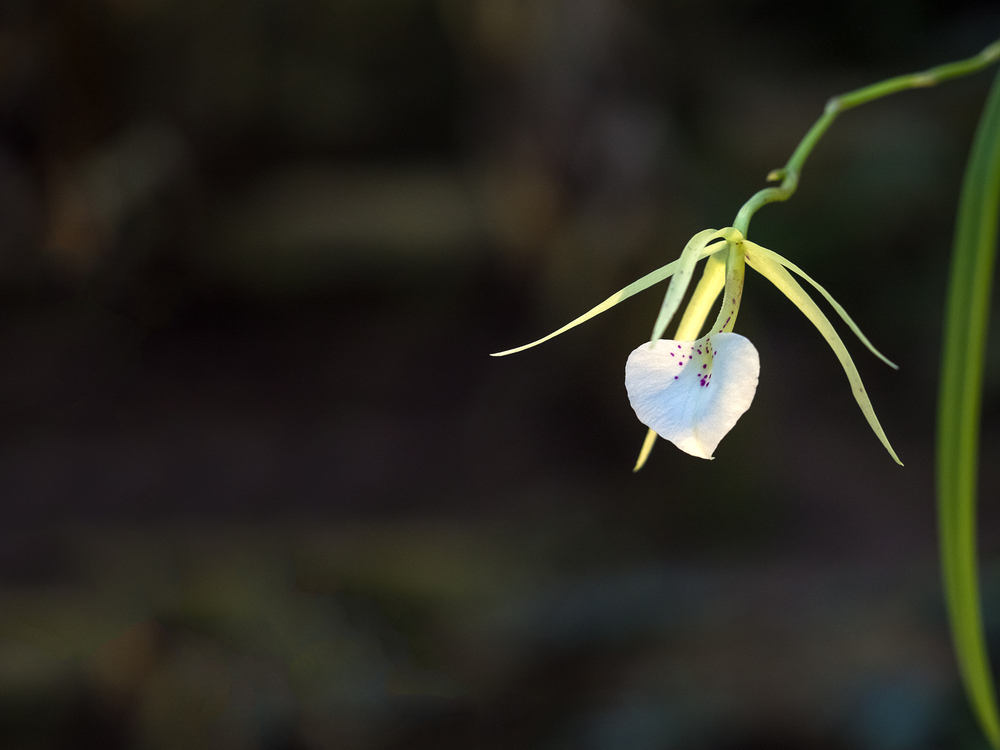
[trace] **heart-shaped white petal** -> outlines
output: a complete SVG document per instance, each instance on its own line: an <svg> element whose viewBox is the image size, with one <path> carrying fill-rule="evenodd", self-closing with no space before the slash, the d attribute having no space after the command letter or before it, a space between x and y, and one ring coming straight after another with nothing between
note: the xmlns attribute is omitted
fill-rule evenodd
<svg viewBox="0 0 1000 750"><path fill-rule="evenodd" d="M658 340L654 346L649 341L633 351L627 360L625 382L630 402L640 421L687 453L710 460L718 444L752 403L759 377L759 355L749 339L734 333L716 333L695 341Z"/></svg>

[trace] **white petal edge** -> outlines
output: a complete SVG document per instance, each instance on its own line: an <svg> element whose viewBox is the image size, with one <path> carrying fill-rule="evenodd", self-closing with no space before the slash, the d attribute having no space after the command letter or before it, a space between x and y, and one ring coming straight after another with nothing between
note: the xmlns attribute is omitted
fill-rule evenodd
<svg viewBox="0 0 1000 750"><path fill-rule="evenodd" d="M690 455L711 459L719 443L751 405L759 379L759 355L749 339L734 333L717 333L695 341L658 340L654 348L649 341L633 351L627 360L625 382L630 402L640 421Z"/></svg>

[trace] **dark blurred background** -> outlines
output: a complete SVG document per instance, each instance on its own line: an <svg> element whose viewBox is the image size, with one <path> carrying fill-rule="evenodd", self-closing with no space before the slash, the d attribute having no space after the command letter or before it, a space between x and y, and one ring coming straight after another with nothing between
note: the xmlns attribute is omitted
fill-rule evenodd
<svg viewBox="0 0 1000 750"><path fill-rule="evenodd" d="M676 254L696 230L727 225L770 170L782 165L832 94L976 53L1000 34L1000 9L992 2L910 0L4 0L0 6L0 745L4 748L233 748L653 750L984 748L960 694L939 593L933 506L933 435L944 276L965 155L992 73L880 101L844 115L813 154L794 200L759 212L750 237L799 263L832 292L901 371L893 372L848 340L877 411L906 468L896 467L867 426L834 355L794 306L751 273L738 326L759 348L763 369L755 403L708 463L660 442L642 473L629 472L644 436L622 388L625 357L647 336L663 293L658 287L541 348L499 361L486 355L542 336ZM1000 346L991 347L984 414L983 541L988 626L1000 650L999 484Z"/></svg>

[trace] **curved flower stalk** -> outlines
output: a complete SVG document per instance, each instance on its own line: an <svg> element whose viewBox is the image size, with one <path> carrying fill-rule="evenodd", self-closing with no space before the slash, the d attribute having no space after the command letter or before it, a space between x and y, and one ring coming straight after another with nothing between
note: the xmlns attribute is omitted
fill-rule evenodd
<svg viewBox="0 0 1000 750"><path fill-rule="evenodd" d="M741 232L731 227L720 230L705 230L692 237L677 260L639 279L560 329L532 343L491 356L504 356L536 346L586 321L654 284L673 276L654 326L651 340L632 352L626 365L626 389L638 419L650 429L635 468L642 467L658 434L691 455L711 459L718 444L753 402L760 369L758 352L749 340L733 331L740 305L746 264L763 275L790 299L820 331L844 368L856 399L871 428L896 462L901 464L878 421L853 360L829 320L789 271L794 272L819 291L866 347L891 367L897 367L875 349L842 307L818 283L785 258L744 238ZM708 258L700 280L672 339L660 338L675 315L691 281L699 259ZM716 320L706 334L698 338L710 310L724 289L723 301Z"/></svg>

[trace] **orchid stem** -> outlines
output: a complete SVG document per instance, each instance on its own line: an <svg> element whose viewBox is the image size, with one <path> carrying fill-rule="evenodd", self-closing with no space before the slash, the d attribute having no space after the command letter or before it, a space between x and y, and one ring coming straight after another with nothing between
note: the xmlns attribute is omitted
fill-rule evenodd
<svg viewBox="0 0 1000 750"><path fill-rule="evenodd" d="M741 207L732 226L746 236L752 216L763 206L769 203L788 200L796 191L800 174L806 160L818 142L841 112L903 90L933 86L941 82L975 73L1000 59L1000 39L984 48L978 55L961 61L944 64L923 72L895 77L830 99L827 103L823 114L806 134L784 167L773 171L767 177L768 181L781 180L781 186L765 188L757 192Z"/></svg>

